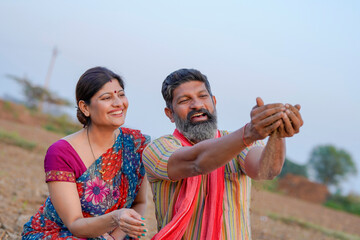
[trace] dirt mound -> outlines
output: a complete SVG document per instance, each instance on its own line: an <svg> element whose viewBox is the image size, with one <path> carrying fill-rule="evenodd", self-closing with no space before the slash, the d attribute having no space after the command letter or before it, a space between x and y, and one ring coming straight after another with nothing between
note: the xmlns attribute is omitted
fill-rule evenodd
<svg viewBox="0 0 360 240"><path fill-rule="evenodd" d="M310 202L320 204L324 203L330 194L326 186L321 184L309 181L308 179L302 176L295 175L291 174L287 174L284 178L280 179L278 183L278 189L283 192L287 195Z"/></svg>
<svg viewBox="0 0 360 240"><path fill-rule="evenodd" d="M46 123L47 119L47 116L43 114L39 113L35 113L30 110L23 105L14 103L7 101L1 100L0 98L0 107L1 119L21 123L25 123L23 124L34 126L38 126Z"/></svg>

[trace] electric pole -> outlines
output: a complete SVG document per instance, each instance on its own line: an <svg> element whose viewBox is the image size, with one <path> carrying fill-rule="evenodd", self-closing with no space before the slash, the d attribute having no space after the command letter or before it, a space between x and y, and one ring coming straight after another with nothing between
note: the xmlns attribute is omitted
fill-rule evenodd
<svg viewBox="0 0 360 240"><path fill-rule="evenodd" d="M55 61L56 56L57 58L58 51L56 47L54 47L53 50L51 59L50 64L48 68L48 70L45 81L44 88L46 90L48 90L49 86L49 84L50 80L54 65ZM43 103L44 99L42 99L39 106L40 111L42 112L43 108Z"/></svg>

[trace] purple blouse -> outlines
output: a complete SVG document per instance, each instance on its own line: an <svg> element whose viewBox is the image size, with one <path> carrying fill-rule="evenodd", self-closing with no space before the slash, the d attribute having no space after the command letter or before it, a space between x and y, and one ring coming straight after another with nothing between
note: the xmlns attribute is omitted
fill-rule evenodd
<svg viewBox="0 0 360 240"><path fill-rule="evenodd" d="M60 139L49 147L45 157L44 164L45 171L46 177L46 182L54 181L58 181L75 182L87 169L80 157L73 147L66 140Z"/></svg>

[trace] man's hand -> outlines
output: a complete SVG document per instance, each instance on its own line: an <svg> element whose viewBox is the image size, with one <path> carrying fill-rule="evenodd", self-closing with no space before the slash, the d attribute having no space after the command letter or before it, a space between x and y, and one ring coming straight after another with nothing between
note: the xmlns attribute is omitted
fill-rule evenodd
<svg viewBox="0 0 360 240"><path fill-rule="evenodd" d="M259 96L256 100L257 104L252 110L250 114L251 120L245 130L245 135L244 137L247 143L254 142L254 141L264 139L279 128L283 121L282 119L285 117L286 113L285 114L286 109L285 105L280 103L269 104L265 105L262 99Z"/></svg>
<svg viewBox="0 0 360 240"><path fill-rule="evenodd" d="M278 137L282 138L287 137L291 137L296 134L300 132L300 128L303 124L303 121L300 112L301 106L298 104L294 106L290 104L284 104L286 105L282 105L285 107L284 112L286 114L282 114L282 117L279 125L274 132L274 133L276 133ZM256 100L257 104L253 109L252 113L254 109L272 105L274 104L264 105L264 104L263 100L259 97ZM273 122L272 125L273 127L277 125L279 123L277 122ZM271 135L273 132L272 132L268 135Z"/></svg>
<svg viewBox="0 0 360 240"><path fill-rule="evenodd" d="M255 147L250 149L246 157L245 164L245 169L248 176L258 180L272 179L280 173L285 160L285 137L290 137L299 132L300 127L304 124L300 112L300 105L293 106L289 104L282 104L278 103L265 105L262 99L258 97L256 100L256 104L251 112L251 122L244 129L245 139L243 138L244 143L251 143L247 139L253 141L270 136L264 148Z"/></svg>
<svg viewBox="0 0 360 240"><path fill-rule="evenodd" d="M301 108L301 106L297 104L298 105L293 106L289 104L285 104L286 109L285 112L284 118L282 119L282 123L277 130L279 138L280 137L291 137L296 134L300 132L300 128L303 124L303 121L301 115L299 111Z"/></svg>

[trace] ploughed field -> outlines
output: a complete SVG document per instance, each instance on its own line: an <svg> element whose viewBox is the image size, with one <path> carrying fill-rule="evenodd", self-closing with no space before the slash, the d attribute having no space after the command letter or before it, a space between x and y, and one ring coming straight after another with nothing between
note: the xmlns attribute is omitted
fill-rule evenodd
<svg viewBox="0 0 360 240"><path fill-rule="evenodd" d="M0 139L0 239L20 239L23 224L34 214L47 197L48 191L44 178L43 161L46 149L63 135L50 132L37 125L35 120L28 125L11 119L2 118L4 110L0 108L0 132L16 133L21 139L37 144L33 149L18 146ZM251 211L252 235L254 240L282 239L286 240L291 239L295 240L312 239L360 239L360 217L326 208L321 206L278 194L252 189ZM149 231L145 239L149 239L156 231L156 220L154 214L154 207L150 188L148 188L148 206L146 216L147 226Z"/></svg>

